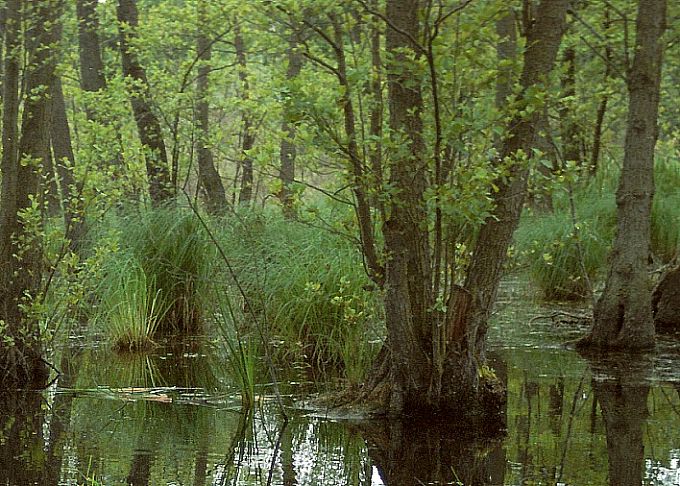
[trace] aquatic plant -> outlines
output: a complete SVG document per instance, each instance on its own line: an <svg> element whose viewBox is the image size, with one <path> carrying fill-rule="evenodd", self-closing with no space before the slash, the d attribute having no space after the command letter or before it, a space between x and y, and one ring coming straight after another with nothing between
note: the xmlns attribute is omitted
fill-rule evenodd
<svg viewBox="0 0 680 486"><path fill-rule="evenodd" d="M138 351L147 350L153 346L153 338L156 333L159 323L167 311L167 307L159 297L160 291L155 289L154 282L149 280L144 271L134 259L116 262L116 266L107 273L107 277L99 288L100 300L97 321L101 322L108 335L113 342L114 348L120 351Z"/></svg>

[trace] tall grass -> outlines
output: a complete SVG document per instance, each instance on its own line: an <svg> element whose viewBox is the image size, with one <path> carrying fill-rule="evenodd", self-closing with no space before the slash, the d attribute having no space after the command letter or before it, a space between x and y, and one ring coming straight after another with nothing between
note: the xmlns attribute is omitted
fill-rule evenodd
<svg viewBox="0 0 680 486"><path fill-rule="evenodd" d="M379 297L365 273L359 252L353 243L325 230L286 220L271 214L253 214L246 217L236 218L227 225L221 236L221 243L227 250L238 273L238 278L246 292L249 301L243 303L246 320L252 312L268 325L267 335L283 344L276 347L278 359L300 359L316 367L341 369L353 381L361 381L373 351L367 343L377 332L377 325L381 320Z"/></svg>
<svg viewBox="0 0 680 486"><path fill-rule="evenodd" d="M115 269L107 272L106 277L100 288L101 302L98 317L114 344L114 348L120 351L138 351L147 350L153 346L153 337L156 333L159 324L167 311L167 305L159 297L160 292L135 260L117 262Z"/></svg>
<svg viewBox="0 0 680 486"><path fill-rule="evenodd" d="M133 343L149 342L155 337L193 334L200 331L206 302L202 301L213 268L214 250L206 236L200 223L191 212L178 208L162 208L111 216L103 223L109 227L98 230L103 239L97 242L100 248L105 248L102 258L101 284L97 285L96 293L100 308L95 320L102 322L119 349L133 349L144 347Z"/></svg>

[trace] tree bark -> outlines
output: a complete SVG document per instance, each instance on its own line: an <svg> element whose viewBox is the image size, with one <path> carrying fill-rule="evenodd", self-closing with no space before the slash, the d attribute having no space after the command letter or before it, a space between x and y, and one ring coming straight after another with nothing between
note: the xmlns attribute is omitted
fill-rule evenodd
<svg viewBox="0 0 680 486"><path fill-rule="evenodd" d="M20 12L21 4L20 0L7 0L6 5L7 18L5 28L5 44L7 51L4 57L3 101L2 149L2 187L0 203L0 288L6 289L10 287L11 276L16 265L14 259L15 249L11 237L18 227L17 216L18 148L19 78L21 40L20 35L21 21ZM14 309L16 303L12 301L13 297L2 291L0 295L0 311L7 322L9 315L17 313Z"/></svg>
<svg viewBox="0 0 680 486"><path fill-rule="evenodd" d="M253 195L253 161L248 152L254 147L255 137L254 129L248 107L244 105L242 116L242 126L240 155L241 173L241 182L239 196L239 204L250 205ZM241 97L245 105L247 105L250 95L250 91L247 70L247 60L245 47L242 34L238 21L234 26L235 34L235 38L234 42L239 70L239 79L241 83Z"/></svg>
<svg viewBox="0 0 680 486"><path fill-rule="evenodd" d="M629 95L628 117L623 165L616 196L617 206L617 230L611 258L611 264L604 291L594 308L594 323L590 334L580 341L581 346L591 345L600 348L615 348L638 349L654 347L655 333L652 313L651 286L647 270L649 254L651 209L654 190L654 150L658 133L657 124L662 62L662 44L660 40L665 28L666 10L666 0L639 0L636 27L636 48L633 63L627 75L627 84Z"/></svg>
<svg viewBox="0 0 680 486"><path fill-rule="evenodd" d="M141 141L147 150L145 155L149 194L153 203L159 205L172 199L174 189L171 184L166 148L163 138L160 123L151 106L151 92L145 71L140 62L134 47L138 22L138 15L136 0L118 0L117 17L119 22L120 46L123 74L128 80L128 90L134 116Z"/></svg>
<svg viewBox="0 0 680 486"><path fill-rule="evenodd" d="M56 174L59 179L62 205L63 205L66 236L69 241L69 246L72 251L77 251L80 247L86 231L81 195L76 187L73 172L75 165L75 158L73 150L61 79L58 75L55 75L50 89L51 103L51 132L50 136Z"/></svg>
<svg viewBox="0 0 680 486"><path fill-rule="evenodd" d="M212 150L209 145L210 125L208 93L211 53L212 43L204 33L204 24L206 20L205 2L202 0L197 4L198 14L197 39L197 55L201 63L199 64L196 88L198 101L196 105L198 137L198 148L197 153L199 176L199 180L206 193L207 208L210 213L215 214L225 210L227 206L225 191L220 175L215 166Z"/></svg>
<svg viewBox="0 0 680 486"><path fill-rule="evenodd" d="M507 251L518 223L526 193L528 173L528 163L520 161L512 164L509 177L496 182L498 190L492 194L495 205L492 216L485 221L480 230L464 286L464 293L469 299L469 305L455 310L455 300L460 298L454 292L452 296L456 317L449 324L455 327L460 323L465 325L464 332L452 332L453 335L465 336L463 347L473 354L475 362L483 362L485 342L489 319L502 273ZM547 89L549 77L554 65L563 34L566 28L565 18L569 2L565 0L543 0L531 10L531 18L526 27L526 47L524 53L524 63L520 81L522 89L520 101L529 103L525 96L528 90L535 87ZM522 153L530 157L537 140L538 122L544 110L538 108L530 115L511 120L501 155L501 160L515 159Z"/></svg>
<svg viewBox="0 0 680 486"><path fill-rule="evenodd" d="M431 372L429 353L431 293L430 252L427 230L422 223L427 219L425 192L427 185L427 169L424 159L424 147L421 116L423 105L419 76L413 71L417 47L414 42L419 32L419 2L415 0L401 1L389 0L386 5L386 16L388 23L386 34L386 45L391 61L388 65L389 122L395 145L402 147L390 164L389 184L395 190L388 204L388 216L383 228L387 258L385 273L385 302L387 341L381 356L386 359L387 371L376 370L372 381L381 381L383 373L387 381L385 408L390 415L401 415L428 411L439 404L426 404L424 398L428 396L429 380Z"/></svg>
<svg viewBox="0 0 680 486"><path fill-rule="evenodd" d="M77 0L76 7L78 22L79 53L80 61L81 83L83 90L90 92L97 92L106 88L106 80L104 76L104 69L101 52L101 46L98 33L98 19L96 11L97 0ZM92 115L88 112L88 118L93 119Z"/></svg>

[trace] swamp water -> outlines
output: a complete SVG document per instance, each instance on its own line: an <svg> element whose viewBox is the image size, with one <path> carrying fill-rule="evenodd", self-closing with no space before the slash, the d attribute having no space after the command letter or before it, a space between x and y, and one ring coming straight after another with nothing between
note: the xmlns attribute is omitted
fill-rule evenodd
<svg viewBox="0 0 680 486"><path fill-rule="evenodd" d="M253 411L242 412L237 388L229 384L226 358L208 343L164 350L147 357L121 358L111 354L103 346L65 349L56 354L64 374L47 392L19 395L7 393L0 399L0 485L278 485L556 485L680 485L680 337L660 339L656 355L639 360L609 355L606 362L586 360L560 344L581 334L585 330L532 318L555 310L528 305L525 293L515 294L507 287L490 335L490 351L497 374L508 383L506 435L496 438L469 437L455 424L364 423L322 414L288 410L289 421L285 425L271 387L263 384L258 390L263 396ZM301 371L292 370L280 386L286 404L314 390Z"/></svg>

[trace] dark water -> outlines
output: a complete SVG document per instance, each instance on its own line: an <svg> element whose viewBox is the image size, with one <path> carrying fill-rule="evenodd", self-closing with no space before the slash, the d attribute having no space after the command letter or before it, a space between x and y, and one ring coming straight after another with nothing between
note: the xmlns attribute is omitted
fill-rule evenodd
<svg viewBox="0 0 680 486"><path fill-rule="evenodd" d="M513 295L508 286L490 337L492 358L499 376L508 383L507 434L498 438L472 437L453 424L363 423L289 410L289 421L285 425L270 386L262 385L259 404L252 412L242 412L237 389L229 383L227 366L209 342L168 349L150 357L121 358L110 354L104 347L65 347L56 354L64 374L52 388L43 394L5 394L0 400L0 485L298 485L417 485L428 484L503 485L680 485L680 339L661 338L656 354L638 360L609 354L606 361L587 361L559 343L584 331L571 325L531 319L550 310L527 304L526 294ZM281 388L287 402L314 389L294 370Z"/></svg>

